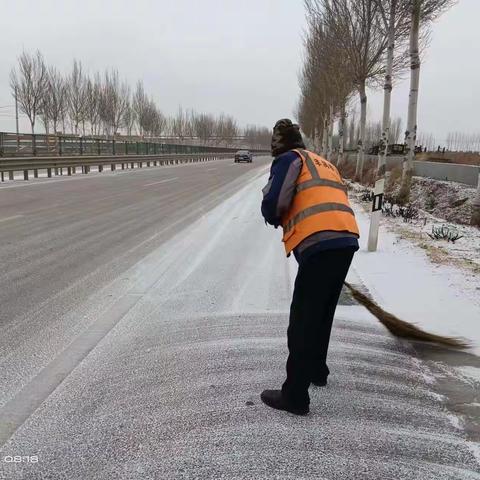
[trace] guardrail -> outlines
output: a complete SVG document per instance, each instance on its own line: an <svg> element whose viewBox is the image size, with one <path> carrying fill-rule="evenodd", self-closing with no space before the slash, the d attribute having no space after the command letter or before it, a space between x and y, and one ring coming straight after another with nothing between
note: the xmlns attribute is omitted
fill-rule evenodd
<svg viewBox="0 0 480 480"><path fill-rule="evenodd" d="M9 180L15 180L15 172L23 172L23 180L29 180L31 171L34 178L38 178L40 171L45 171L49 179L54 175L66 175L70 176L76 174L79 168L83 174L88 174L92 167L98 167L98 171L102 172L105 166L110 167L110 171L115 171L118 166L121 170L156 166L171 165L175 164L214 161L225 158L233 158L233 154L229 152L184 154L172 155L121 155L106 157L97 156L69 157L41 157L19 158L0 159L0 180L4 182L7 176Z"/></svg>
<svg viewBox="0 0 480 480"><path fill-rule="evenodd" d="M69 156L134 155L184 154L199 153L232 152L238 151L238 147L213 146L205 145L191 145L171 143L166 143L134 137L117 136L108 138L99 136L79 136L56 134L49 135L43 134L18 134L7 132L0 132L0 157L45 156ZM255 147L251 152L261 152L266 151Z"/></svg>

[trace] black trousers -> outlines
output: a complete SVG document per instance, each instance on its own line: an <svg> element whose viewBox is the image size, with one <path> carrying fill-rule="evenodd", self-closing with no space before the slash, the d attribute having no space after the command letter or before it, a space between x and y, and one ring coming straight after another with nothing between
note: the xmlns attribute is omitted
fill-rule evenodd
<svg viewBox="0 0 480 480"><path fill-rule="evenodd" d="M287 378L282 387L282 393L292 404L302 406L310 404L308 389L312 381L325 381L330 373L326 361L333 320L340 293L354 254L355 248L343 248L341 249L320 251L312 255L299 265L291 306L288 333L288 344L289 354L286 367L287 373Z"/></svg>

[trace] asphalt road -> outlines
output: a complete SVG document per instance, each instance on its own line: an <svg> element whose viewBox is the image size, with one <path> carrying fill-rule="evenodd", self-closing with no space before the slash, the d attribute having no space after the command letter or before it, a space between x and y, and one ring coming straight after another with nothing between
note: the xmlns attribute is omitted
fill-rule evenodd
<svg viewBox="0 0 480 480"><path fill-rule="evenodd" d="M117 278L121 273L225 198L256 175L260 166L268 163L267 157L250 164L234 164L232 160L172 167L148 168L125 172L96 174L27 183L21 182L0 184L0 325L2 332L0 339L0 366L3 373L0 377L0 407L10 398L96 318L85 311L80 317L75 310L94 294Z"/></svg>
<svg viewBox="0 0 480 480"><path fill-rule="evenodd" d="M8 266L2 278L2 302L9 314L2 317L2 400L0 421L0 479L259 479L480 480L477 446L466 440L458 418L449 413L433 386L431 371L408 344L392 337L367 313L343 294L337 315L329 359L332 376L326 389L311 388L311 415L300 418L266 408L258 399L262 389L279 387L283 379L286 354L285 334L296 262L284 258L279 232L265 227L257 213L268 159L261 166L235 165L229 162L143 171L0 190L0 200L10 201L1 217L1 264Z"/></svg>

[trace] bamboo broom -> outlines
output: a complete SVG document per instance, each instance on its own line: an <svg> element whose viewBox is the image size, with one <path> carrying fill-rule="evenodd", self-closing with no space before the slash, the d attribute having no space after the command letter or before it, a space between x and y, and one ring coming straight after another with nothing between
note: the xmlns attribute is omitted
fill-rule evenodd
<svg viewBox="0 0 480 480"><path fill-rule="evenodd" d="M350 291L354 299L366 308L395 336L408 339L438 344L444 346L462 349L468 348L470 345L465 340L458 338L438 335L427 332L412 324L400 319L394 315L382 309L379 305L366 295L361 292L349 283L345 281L344 283Z"/></svg>

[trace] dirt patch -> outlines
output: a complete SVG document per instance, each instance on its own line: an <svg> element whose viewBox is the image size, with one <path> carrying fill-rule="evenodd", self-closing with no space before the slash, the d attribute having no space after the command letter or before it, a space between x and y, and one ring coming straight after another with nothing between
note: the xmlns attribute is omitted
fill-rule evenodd
<svg viewBox="0 0 480 480"><path fill-rule="evenodd" d="M445 152L444 154L440 152L425 152L427 153L416 154L415 158L416 160L425 161L445 163L454 163L472 165L480 165L480 154L475 152Z"/></svg>
<svg viewBox="0 0 480 480"><path fill-rule="evenodd" d="M411 203L418 208L426 211L436 217L445 219L448 222L456 223L466 225L470 224L471 217L473 209L473 201L477 191L464 185L452 182L444 182L423 178L415 177L413 181L410 196Z"/></svg>

